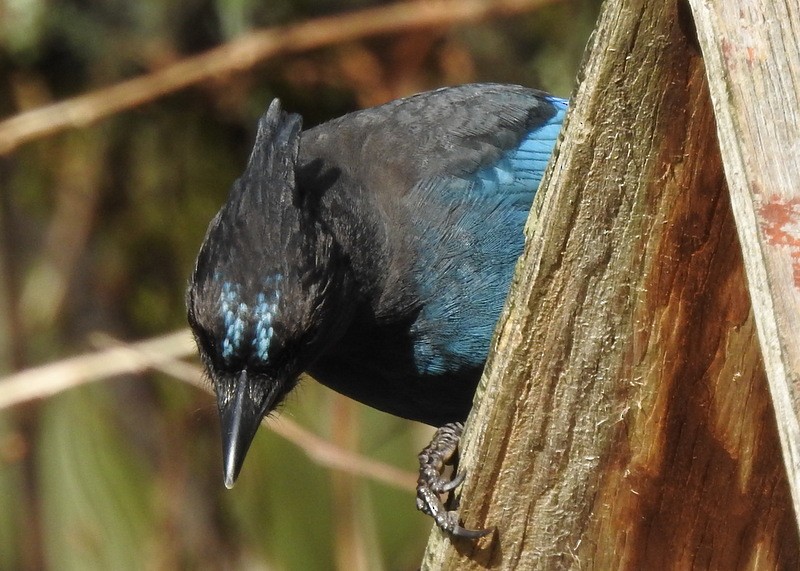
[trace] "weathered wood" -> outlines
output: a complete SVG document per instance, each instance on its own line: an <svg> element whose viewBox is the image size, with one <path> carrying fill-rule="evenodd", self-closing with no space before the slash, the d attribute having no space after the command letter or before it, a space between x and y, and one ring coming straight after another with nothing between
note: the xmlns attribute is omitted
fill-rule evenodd
<svg viewBox="0 0 800 571"><path fill-rule="evenodd" d="M795 0L692 0L691 4L697 25L699 42L705 59L722 154L744 259L760 342L781 437L784 459L792 488L796 517L800 523L800 4Z"/></svg>
<svg viewBox="0 0 800 571"><path fill-rule="evenodd" d="M526 569L799 568L800 545L746 285L742 259L724 177L704 68L687 15L677 4L648 0L608 0L602 13L565 128L565 138L530 219L528 241L465 436L461 460L468 469L461 499L461 514L467 527L497 526L497 533L474 544L444 538L434 529L423 564L424 569Z"/></svg>

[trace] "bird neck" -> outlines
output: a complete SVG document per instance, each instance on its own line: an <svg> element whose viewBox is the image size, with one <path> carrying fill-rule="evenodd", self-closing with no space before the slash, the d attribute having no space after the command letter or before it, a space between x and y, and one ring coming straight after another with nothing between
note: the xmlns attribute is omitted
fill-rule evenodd
<svg viewBox="0 0 800 571"><path fill-rule="evenodd" d="M364 188L350 180L347 174L316 159L302 165L298 171L298 188L306 204L320 223L320 228L332 237L341 258L332 264L331 271L340 273L339 278L347 284L344 294L349 305L367 304L380 288L383 272L380 262L384 257L385 239L379 214L373 198Z"/></svg>

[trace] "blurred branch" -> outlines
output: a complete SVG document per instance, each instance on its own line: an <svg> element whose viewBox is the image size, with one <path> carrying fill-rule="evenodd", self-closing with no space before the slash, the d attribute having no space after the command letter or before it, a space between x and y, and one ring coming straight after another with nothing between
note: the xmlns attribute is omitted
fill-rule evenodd
<svg viewBox="0 0 800 571"><path fill-rule="evenodd" d="M55 207L46 232L42 251L29 270L15 277L21 281L17 312L25 317L14 331L21 339L31 339L57 321L63 310L69 297L71 286L75 280L78 266L90 241L101 196L102 177L106 176L103 157L106 151L107 142L99 136L73 141L71 145L48 153L47 169L54 174L56 191L54 195Z"/></svg>
<svg viewBox="0 0 800 571"><path fill-rule="evenodd" d="M118 375L137 373L154 369L213 394L211 384L205 381L200 367L178 360L195 353L195 348L188 330L181 331L137 343L125 344L105 336L97 336L100 343L113 345L98 351L19 372L0 379L0 410L32 400L46 397L65 390ZM299 447L312 460L320 465L370 479L407 491L414 490L417 475L365 457L332 444L308 431L284 416L273 422L262 421L265 427Z"/></svg>
<svg viewBox="0 0 800 571"><path fill-rule="evenodd" d="M18 302L20 295L18 279L19 275L19 252L16 242L16 235L12 227L13 214L11 192L0 192L0 314L3 318L0 322L0 354L0 367L12 370L20 368L24 365L25 345L25 329ZM9 189L11 177L11 161L0 155L0 188Z"/></svg>
<svg viewBox="0 0 800 571"><path fill-rule="evenodd" d="M301 448L309 458L318 464L353 475L371 479L405 491L413 491L416 485L417 475L384 463L379 462L339 447L304 429L298 424L285 417L285 415L269 423L265 420L261 423L272 431Z"/></svg>
<svg viewBox="0 0 800 571"><path fill-rule="evenodd" d="M123 374L139 373L166 362L193 354L195 348L188 330L182 330L177 332L144 341L125 347L115 347L58 361L45 365L24 370L0 379L0 410L32 400L44 398L71 388ZM198 377L197 385L202 381Z"/></svg>
<svg viewBox="0 0 800 571"><path fill-rule="evenodd" d="M368 533L365 527L368 523L363 516L359 500L362 496L358 481L350 474L339 471L331 471L332 510L336 514L334 533L334 557L336 569L366 570L373 569L380 564L375 561L370 561L370 552L367 537ZM358 446L359 426L354 401L342 395L335 394L331 401L330 440L344 450L356 451Z"/></svg>
<svg viewBox="0 0 800 571"><path fill-rule="evenodd" d="M114 114L149 102L189 86L230 74L245 71L277 55L307 51L329 45L378 35L431 28L440 28L535 10L557 0L438 0L431 1L403 2L342 15L320 18L296 24L254 32L197 56L189 57L153 73L129 80L57 103L22 113L0 122L0 155L8 153L22 144L72 128L82 127Z"/></svg>

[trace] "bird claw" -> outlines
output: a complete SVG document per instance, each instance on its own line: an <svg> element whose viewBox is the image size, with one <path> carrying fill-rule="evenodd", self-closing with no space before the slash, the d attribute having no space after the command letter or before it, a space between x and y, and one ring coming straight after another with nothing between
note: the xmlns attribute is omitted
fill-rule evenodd
<svg viewBox="0 0 800 571"><path fill-rule="evenodd" d="M458 472L451 480L443 476L445 466L452 464L458 449L458 445L463 429L463 423L447 423L438 429L430 443L419 455L420 464L416 504L419 510L432 517L439 528L454 536L469 539L476 539L491 533L492 529L473 530L462 527L459 523L458 514L455 510L446 510L439 495L452 491L462 483L465 477L465 472Z"/></svg>
<svg viewBox="0 0 800 571"><path fill-rule="evenodd" d="M441 493L449 492L456 488L464 481L466 474L465 472L458 472L452 480L440 486L439 491Z"/></svg>

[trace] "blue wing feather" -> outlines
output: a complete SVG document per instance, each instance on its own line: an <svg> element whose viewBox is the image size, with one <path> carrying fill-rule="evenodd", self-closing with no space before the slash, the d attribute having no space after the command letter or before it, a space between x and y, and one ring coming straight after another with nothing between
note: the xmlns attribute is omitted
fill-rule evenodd
<svg viewBox="0 0 800 571"><path fill-rule="evenodd" d="M417 272L422 308L412 328L415 364L420 373L436 375L481 365L486 357L495 325L502 309L518 258L524 245L523 229L534 197L553 149L566 113L567 100L548 96L547 101L553 105L555 113L549 120L524 135L516 147L504 152L498 160L467 177L446 177L421 182L412 195L424 220L418 220L420 257ZM436 202L436 207L424 208L428 201ZM442 228L448 229L443 237Z"/></svg>

